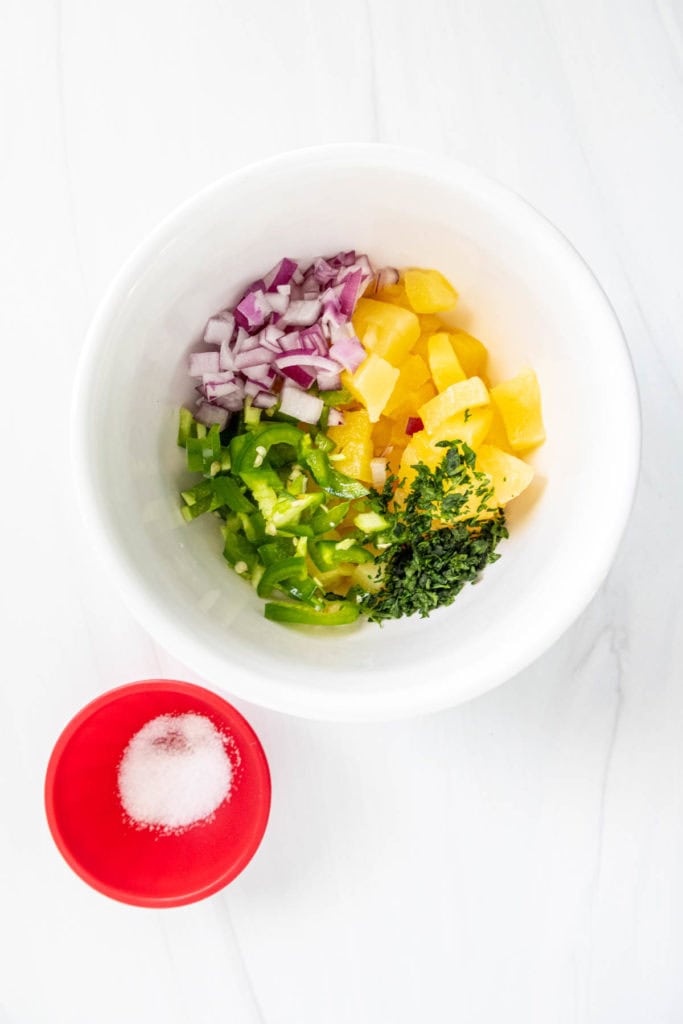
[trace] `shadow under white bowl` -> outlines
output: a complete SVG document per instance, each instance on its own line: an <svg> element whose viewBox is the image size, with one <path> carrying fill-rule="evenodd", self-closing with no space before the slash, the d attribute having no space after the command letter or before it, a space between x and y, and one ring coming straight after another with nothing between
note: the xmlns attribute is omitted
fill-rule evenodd
<svg viewBox="0 0 683 1024"><path fill-rule="evenodd" d="M455 705L505 681L544 651L582 611L607 573L628 517L636 481L639 455L639 412L633 373L619 323L594 277L565 237L519 197L463 165L430 154L361 144L297 151L244 169L212 185L171 214L129 259L100 305L89 332L75 390L73 452L79 493L91 536L133 612L161 644L216 687L254 703L305 717L350 720L397 718ZM348 248L368 253L374 264L435 266L447 275L461 292L454 322L482 338L489 348L493 381L530 364L540 378L548 440L531 458L538 474L533 486L509 511L510 539L501 546L502 558L450 605L429 617L327 630L284 627L264 620L262 600L223 563L219 530L212 516L186 526L178 510L178 488L189 481L175 440L178 408L191 397L185 362L210 313L236 300L241 288L285 255L306 259Z"/></svg>

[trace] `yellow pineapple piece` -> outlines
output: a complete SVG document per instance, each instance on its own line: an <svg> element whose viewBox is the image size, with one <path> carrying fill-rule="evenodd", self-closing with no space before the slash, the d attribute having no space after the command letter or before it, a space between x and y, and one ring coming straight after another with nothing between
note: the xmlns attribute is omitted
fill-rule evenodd
<svg viewBox="0 0 683 1024"><path fill-rule="evenodd" d="M441 332L432 335L428 341L428 352L429 366L434 383L438 391L442 392L452 384L457 383L466 379L466 375L453 348L448 333Z"/></svg>
<svg viewBox="0 0 683 1024"><path fill-rule="evenodd" d="M535 372L531 369L523 369L515 377L492 388L491 397L502 419L510 446L513 451L522 451L543 443L546 437L542 415L540 389Z"/></svg>
<svg viewBox="0 0 683 1024"><path fill-rule="evenodd" d="M466 409L442 422L433 434L429 435L434 443L444 440L458 440L462 441L475 451L490 437L490 428L493 417L491 406L483 406L472 409Z"/></svg>
<svg viewBox="0 0 683 1024"><path fill-rule="evenodd" d="M385 415L391 415L392 411L413 398L415 392L430 380L430 372L425 360L412 353L401 365L399 377L395 387L385 408Z"/></svg>
<svg viewBox="0 0 683 1024"><path fill-rule="evenodd" d="M418 414L422 420L426 429L430 434L434 433L443 421L469 408L470 410L489 404L489 393L483 381L478 377L472 377L452 385L432 399L419 407Z"/></svg>
<svg viewBox="0 0 683 1024"><path fill-rule="evenodd" d="M365 482L372 482L370 462L373 456L372 429L367 409L344 413L345 420L343 425L328 428L328 435L337 447L331 458L333 467L340 472Z"/></svg>
<svg viewBox="0 0 683 1024"><path fill-rule="evenodd" d="M394 367L386 360L373 352L368 357L353 374L346 371L342 374L342 382L344 386L366 409L371 423L377 423L393 391L399 376L399 370Z"/></svg>
<svg viewBox="0 0 683 1024"><path fill-rule="evenodd" d="M490 407L491 415L491 419L488 433L484 439L488 444L511 453L511 450L501 415L494 403L492 402Z"/></svg>
<svg viewBox="0 0 683 1024"><path fill-rule="evenodd" d="M401 365L419 336L420 330L418 318L413 312L398 306L363 297L358 301L353 317L353 328L367 351L385 359L395 366Z"/></svg>
<svg viewBox="0 0 683 1024"><path fill-rule="evenodd" d="M416 312L422 314L438 313L452 308L457 301L458 293L441 273L435 270L415 268L404 271L403 280L406 294L412 308Z"/></svg>
<svg viewBox="0 0 683 1024"><path fill-rule="evenodd" d="M481 341L466 332L458 330L450 333L450 340L456 355L467 377L485 375L488 358L488 351Z"/></svg>
<svg viewBox="0 0 683 1024"><path fill-rule="evenodd" d="M502 507L523 492L533 479L534 471L530 465L517 457L491 445L483 444L477 454L476 469L488 475L491 480L494 491L495 503Z"/></svg>

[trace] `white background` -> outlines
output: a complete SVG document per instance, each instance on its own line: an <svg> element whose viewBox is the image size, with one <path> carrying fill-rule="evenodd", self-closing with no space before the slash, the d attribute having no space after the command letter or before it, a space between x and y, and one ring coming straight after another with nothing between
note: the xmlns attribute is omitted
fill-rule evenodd
<svg viewBox="0 0 683 1024"><path fill-rule="evenodd" d="M0 339L5 390L2 413L2 683L0 691L0 1023L138 1024L155 1021L290 1024L677 1024L683 1020L683 700L680 586L681 577L683 322L683 7L674 0L348 0L334 5L316 0L116 0L3 0L0 11ZM421 720L368 727L307 723L241 704L266 746L274 782L271 825L255 860L229 889L198 906L150 913L118 905L89 890L67 869L50 841L42 811L42 781L51 746L68 718L96 693L126 681L160 675L196 678L154 645L130 617L82 542L67 458L70 392L84 331L103 290L132 247L179 201L226 171L287 148L343 140L398 142L458 156L518 190L567 233L601 278L625 329L638 373L644 417L643 471L632 521L609 580L574 628L522 676L468 706Z"/></svg>

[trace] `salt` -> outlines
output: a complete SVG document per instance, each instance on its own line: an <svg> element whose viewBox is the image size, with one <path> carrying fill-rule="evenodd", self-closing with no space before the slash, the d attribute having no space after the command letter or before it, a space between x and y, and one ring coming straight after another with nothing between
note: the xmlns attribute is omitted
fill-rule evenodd
<svg viewBox="0 0 683 1024"><path fill-rule="evenodd" d="M169 831L177 831L210 817L230 793L232 770L223 737L208 718L195 712L177 715L165 714L148 721L132 738L125 749L118 771L118 786L121 803L127 815L138 825Z"/></svg>

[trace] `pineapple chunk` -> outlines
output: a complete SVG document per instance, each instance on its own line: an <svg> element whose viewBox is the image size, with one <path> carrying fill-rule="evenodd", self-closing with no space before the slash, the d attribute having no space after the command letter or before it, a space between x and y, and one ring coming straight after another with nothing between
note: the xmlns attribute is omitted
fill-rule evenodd
<svg viewBox="0 0 683 1024"><path fill-rule="evenodd" d="M419 407L418 413L426 429L430 434L434 433L443 421L467 409L472 409L489 404L489 393L482 380L476 376L454 384L434 398Z"/></svg>
<svg viewBox="0 0 683 1024"><path fill-rule="evenodd" d="M493 401L490 407L492 415L488 432L484 440L490 445L501 449L507 452L511 452L511 448L507 436L502 418Z"/></svg>
<svg viewBox="0 0 683 1024"><path fill-rule="evenodd" d="M403 278L406 295L414 311L423 314L436 313L450 309L454 306L457 300L458 294L442 274L435 270L415 268L406 271Z"/></svg>
<svg viewBox="0 0 683 1024"><path fill-rule="evenodd" d="M373 352L359 367L352 375L346 371L342 375L342 383L351 393L366 409L371 423L377 423L393 391L399 376L399 370L394 367L386 360Z"/></svg>
<svg viewBox="0 0 683 1024"><path fill-rule="evenodd" d="M494 491L495 503L499 506L503 506L523 492L533 479L534 471L532 467L517 457L485 443L480 448L477 454L476 466L477 470L486 473L491 480Z"/></svg>
<svg viewBox="0 0 683 1024"><path fill-rule="evenodd" d="M428 356L431 375L438 392L442 392L452 384L465 380L466 376L450 341L449 336L446 332L432 334L428 341Z"/></svg>
<svg viewBox="0 0 683 1024"><path fill-rule="evenodd" d="M459 440L465 443L475 451L482 445L489 435L493 414L490 406L467 409L442 422L435 433L431 436L433 443L444 440Z"/></svg>
<svg viewBox="0 0 683 1024"><path fill-rule="evenodd" d="M531 369L524 369L513 378L492 388L491 397L502 418L509 443L513 451L521 451L541 444L546 436L542 418L540 390L535 372Z"/></svg>
<svg viewBox="0 0 683 1024"><path fill-rule="evenodd" d="M353 317L353 328L367 351L385 359L395 366L399 366L404 360L419 337L420 329L418 317L411 311L395 305L362 297L358 302Z"/></svg>
<svg viewBox="0 0 683 1024"><path fill-rule="evenodd" d="M328 435L338 448L332 456L332 464L337 471L365 482L372 482L370 462L373 457L372 430L368 412L364 409L346 413L344 424L328 429Z"/></svg>
<svg viewBox="0 0 683 1024"><path fill-rule="evenodd" d="M385 414L390 415L396 409L408 400L414 400L415 392L430 380L430 371L424 359L416 355L410 355L400 367L400 374L395 387L385 408Z"/></svg>
<svg viewBox="0 0 683 1024"><path fill-rule="evenodd" d="M488 359L488 351L481 341L464 331L456 331L450 334L450 340L456 355L467 377L476 376L484 376Z"/></svg>

